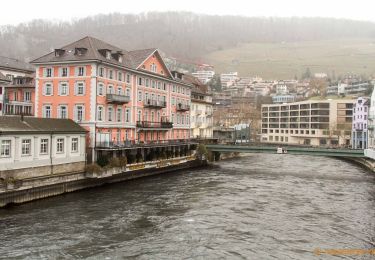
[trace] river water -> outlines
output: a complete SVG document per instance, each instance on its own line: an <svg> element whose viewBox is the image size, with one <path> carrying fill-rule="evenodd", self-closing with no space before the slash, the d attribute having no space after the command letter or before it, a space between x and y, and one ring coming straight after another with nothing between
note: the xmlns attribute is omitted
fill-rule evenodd
<svg viewBox="0 0 375 260"><path fill-rule="evenodd" d="M288 155L255 154L217 163L214 167L184 171L156 176L110 185L37 201L6 209L0 209L0 259L75 259L79 258L98 259L309 259L375 259L369 255L355 256L334 256L327 254L315 255L317 249L375 249L375 177L366 170L346 162L332 158Z"/></svg>

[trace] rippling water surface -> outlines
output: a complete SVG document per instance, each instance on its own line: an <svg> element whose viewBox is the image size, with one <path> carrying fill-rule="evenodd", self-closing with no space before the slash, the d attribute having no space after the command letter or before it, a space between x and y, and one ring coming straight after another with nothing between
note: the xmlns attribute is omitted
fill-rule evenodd
<svg viewBox="0 0 375 260"><path fill-rule="evenodd" d="M314 249L333 249L342 248L365 249L375 248L375 177L363 169L343 161L330 158L302 156L257 154L220 162L213 167L156 176L83 191L38 201L11 208L0 210L0 259L74 259L78 258L99 259L122 259L127 258L152 259L375 259L369 255L359 256L345 256L314 255Z"/></svg>

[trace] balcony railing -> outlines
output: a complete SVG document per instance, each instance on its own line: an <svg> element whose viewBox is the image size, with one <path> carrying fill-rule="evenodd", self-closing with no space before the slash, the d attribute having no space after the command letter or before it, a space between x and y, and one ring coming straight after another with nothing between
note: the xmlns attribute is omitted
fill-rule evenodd
<svg viewBox="0 0 375 260"><path fill-rule="evenodd" d="M173 123L172 122L164 121L160 122L142 121L137 121L136 127L137 126L139 128L163 128L168 129L173 127Z"/></svg>
<svg viewBox="0 0 375 260"><path fill-rule="evenodd" d="M165 108L166 108L166 101L162 101L147 99L144 103L144 107L155 108L160 108L158 109Z"/></svg>
<svg viewBox="0 0 375 260"><path fill-rule="evenodd" d="M183 111L181 112L188 111L190 110L190 106L188 105L186 105L179 103L176 108L178 112L179 111Z"/></svg>
<svg viewBox="0 0 375 260"><path fill-rule="evenodd" d="M97 141L96 144L96 148L130 148L156 146L181 145L179 144L193 144L197 143L193 140L185 139L172 139L168 140L155 140L139 141L135 140L115 141Z"/></svg>
<svg viewBox="0 0 375 260"><path fill-rule="evenodd" d="M107 102L110 103L122 104L130 102L130 96L114 94L108 94L106 95L107 99Z"/></svg>

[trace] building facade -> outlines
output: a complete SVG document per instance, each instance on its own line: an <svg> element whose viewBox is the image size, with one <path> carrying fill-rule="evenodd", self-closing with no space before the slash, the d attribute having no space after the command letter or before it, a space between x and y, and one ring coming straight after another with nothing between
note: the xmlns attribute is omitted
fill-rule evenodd
<svg viewBox="0 0 375 260"><path fill-rule="evenodd" d="M220 74L220 79L222 87L222 88L226 88L230 86L237 81L238 77L238 72L229 72L231 73L226 73Z"/></svg>
<svg viewBox="0 0 375 260"><path fill-rule="evenodd" d="M2 104L2 108L0 111L0 115L34 115L35 86L34 77L34 68L30 65L26 63L19 60L6 57L0 57L0 72L9 80L9 84L3 85L3 93Z"/></svg>
<svg viewBox="0 0 375 260"><path fill-rule="evenodd" d="M64 119L48 119L31 117L15 116L0 116L0 179L14 178L20 179L44 176L46 175L67 173L80 171L84 171L85 165L85 153L86 131L72 120Z"/></svg>
<svg viewBox="0 0 375 260"><path fill-rule="evenodd" d="M356 101L353 108L353 112L352 135L352 148L355 149L367 149L368 147L368 122L369 104L368 100L364 98L360 97Z"/></svg>
<svg viewBox="0 0 375 260"><path fill-rule="evenodd" d="M329 100L317 101L309 100L305 101L285 104L262 105L262 137L260 141L270 143L279 143L320 146L350 146L354 100Z"/></svg>
<svg viewBox="0 0 375 260"><path fill-rule="evenodd" d="M206 84L214 77L215 73L214 71L210 70L199 70L201 71L197 71L191 74L197 78L204 84Z"/></svg>
<svg viewBox="0 0 375 260"><path fill-rule="evenodd" d="M4 99L5 93L5 86L9 84L12 81L9 79L0 72L0 115L1 117L4 113L4 103L5 97Z"/></svg>
<svg viewBox="0 0 375 260"><path fill-rule="evenodd" d="M189 137L190 121L189 110L182 110L178 108L178 103L189 107L191 86L185 83L180 79L174 78L166 66L157 49L151 49L132 51L127 51L92 37L86 37L40 57L32 62L36 67L36 96L35 113L38 117L55 118L71 118L89 131L88 147L91 149L92 159L95 160L95 150L120 148L132 145L164 142L177 139L185 140Z"/></svg>
<svg viewBox="0 0 375 260"><path fill-rule="evenodd" d="M203 84L196 78L189 75L184 75L185 82L192 85L191 99L190 122L191 120L190 129L190 138L213 138L213 111L212 96L209 92L208 86Z"/></svg>

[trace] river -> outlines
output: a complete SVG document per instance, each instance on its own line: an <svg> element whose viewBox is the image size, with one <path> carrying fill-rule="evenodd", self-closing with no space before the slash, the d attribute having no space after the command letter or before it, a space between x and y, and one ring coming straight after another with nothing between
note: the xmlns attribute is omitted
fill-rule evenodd
<svg viewBox="0 0 375 260"><path fill-rule="evenodd" d="M316 249L375 249L375 176L364 169L344 161L330 158L271 154L255 154L216 163L213 167L185 171L149 177L63 195L0 210L0 259L7 259L122 259L126 258L139 259L341 259L341 257L327 254L316 255ZM368 255L356 256L342 256L343 259L375 259Z"/></svg>

